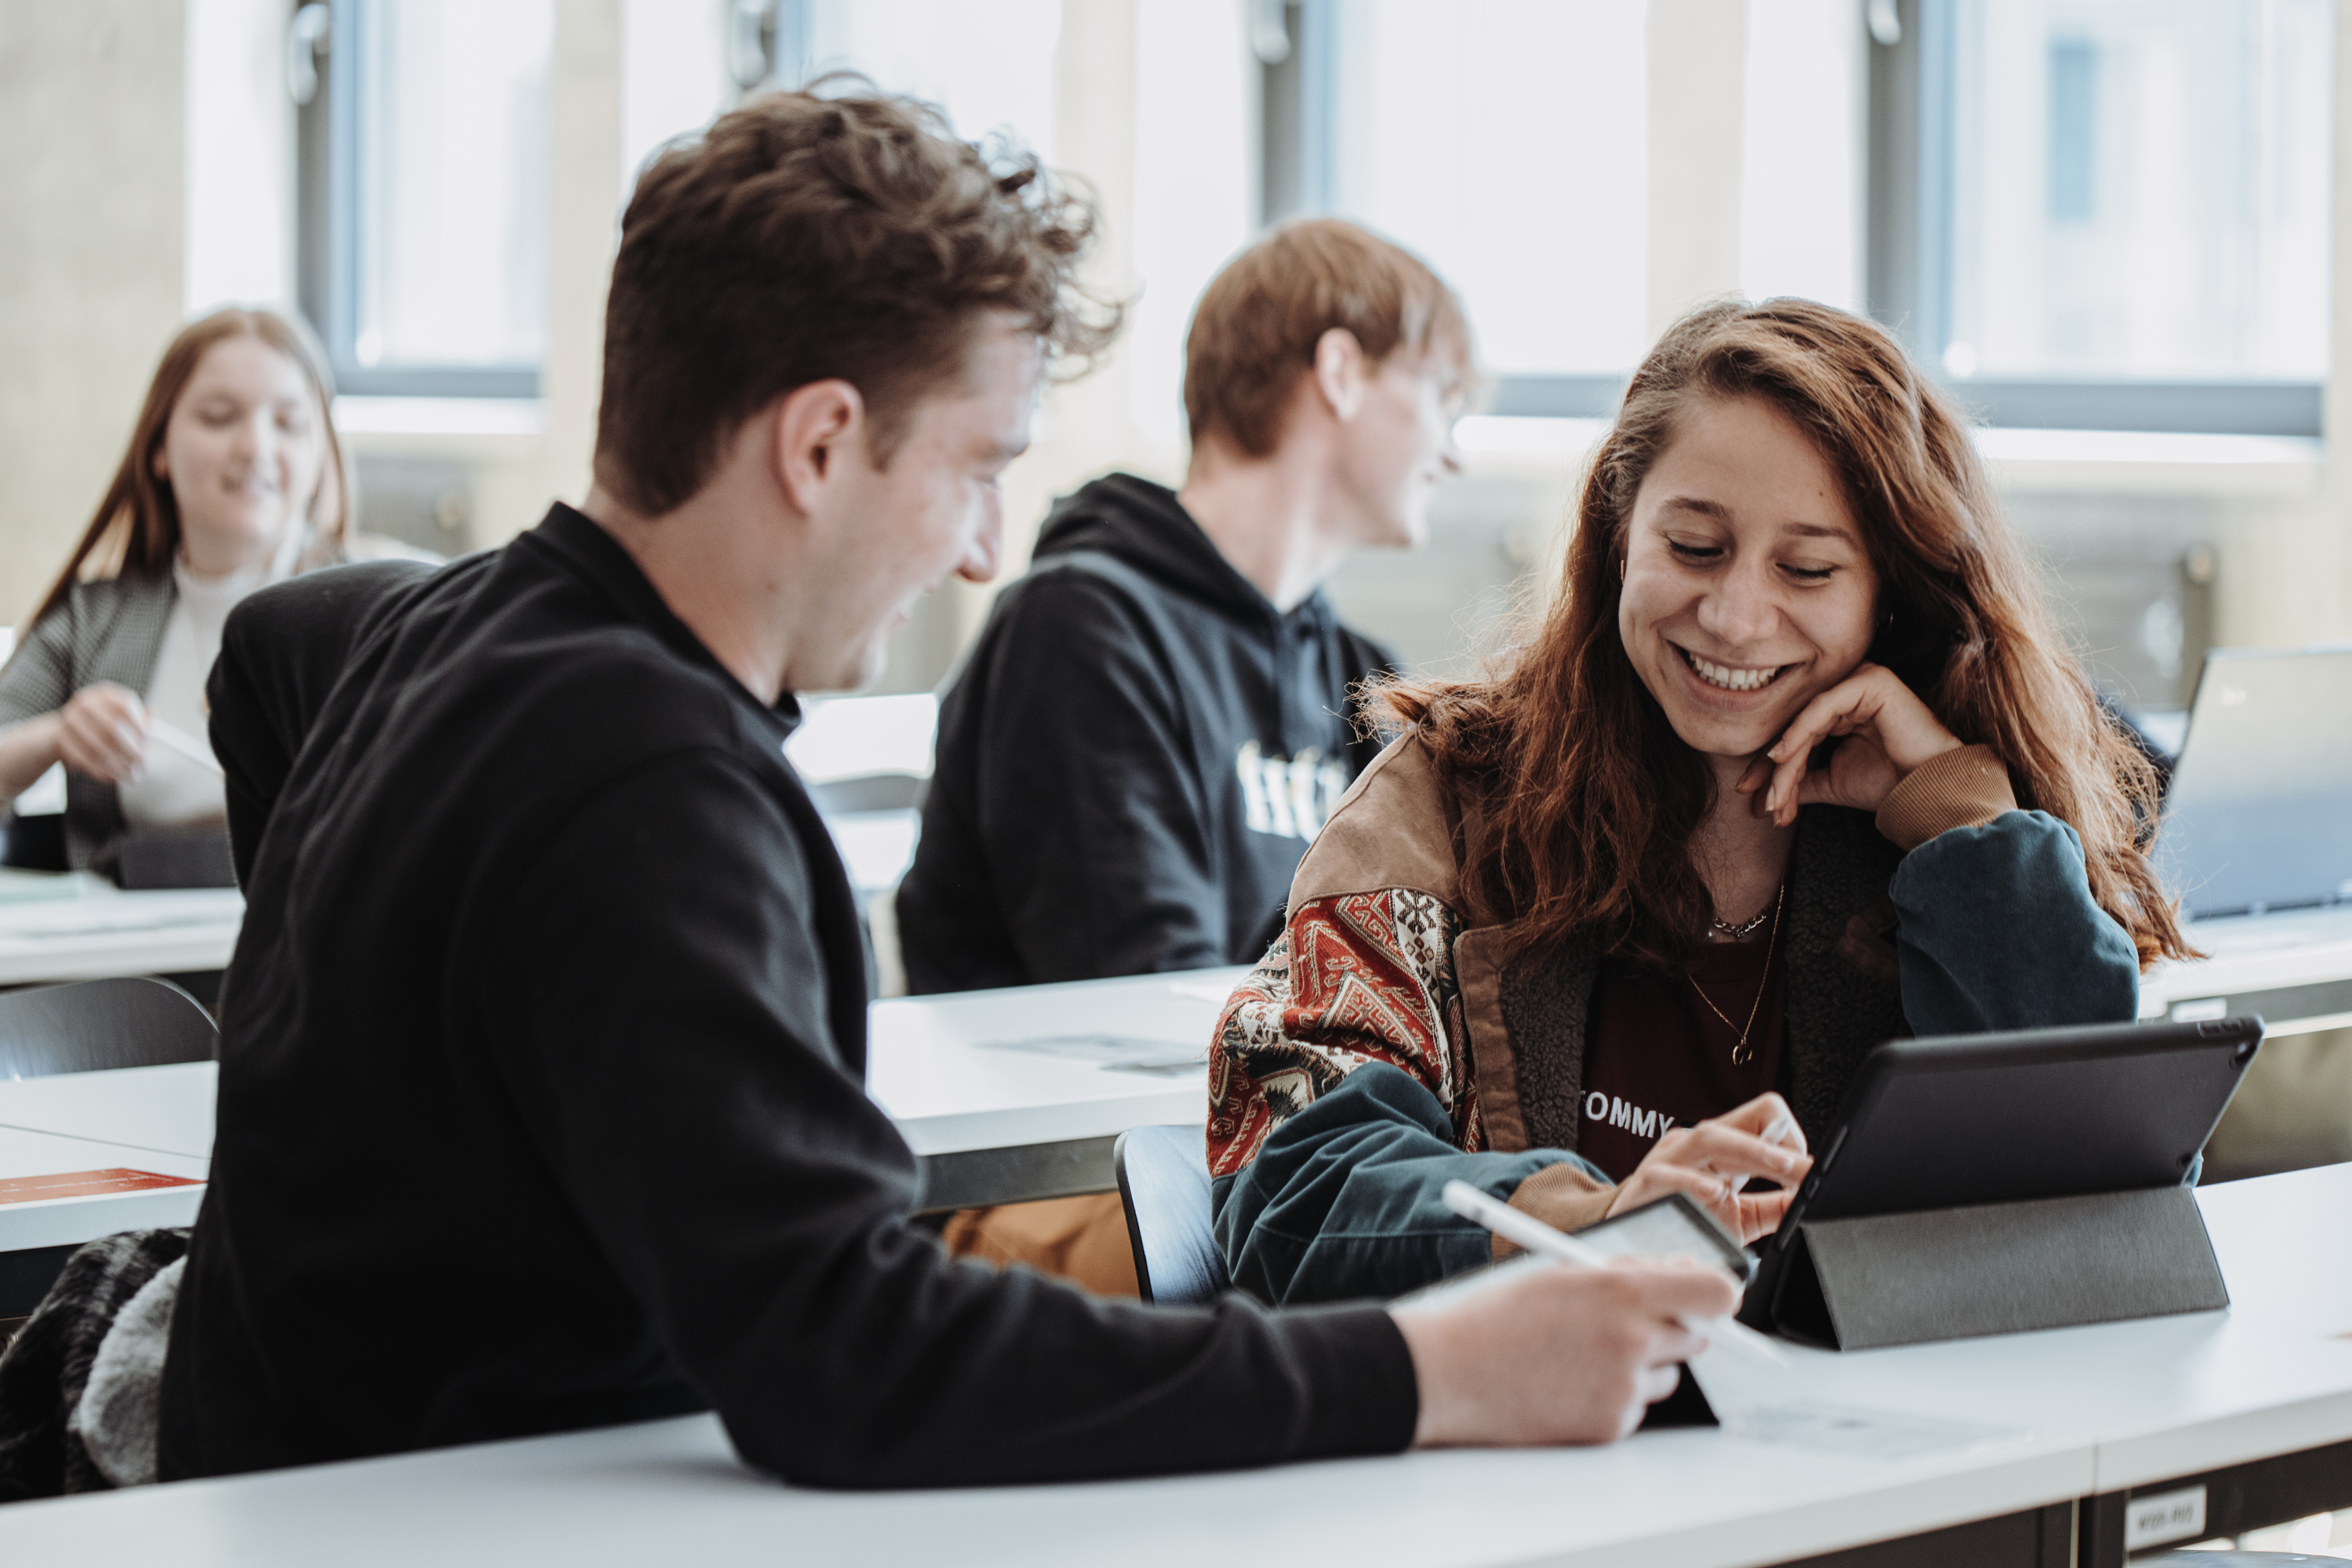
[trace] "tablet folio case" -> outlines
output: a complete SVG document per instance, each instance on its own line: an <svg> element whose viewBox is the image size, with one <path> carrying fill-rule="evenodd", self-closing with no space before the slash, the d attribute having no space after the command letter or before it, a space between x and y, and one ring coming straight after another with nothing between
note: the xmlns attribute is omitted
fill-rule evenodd
<svg viewBox="0 0 2352 1568"><path fill-rule="evenodd" d="M1768 1326L1796 1339L1841 1350L1861 1350L2226 1308L2230 1299L2191 1188L2178 1186L1902 1214L1838 1218L1801 1224L1784 1258L1759 1281Z"/></svg>

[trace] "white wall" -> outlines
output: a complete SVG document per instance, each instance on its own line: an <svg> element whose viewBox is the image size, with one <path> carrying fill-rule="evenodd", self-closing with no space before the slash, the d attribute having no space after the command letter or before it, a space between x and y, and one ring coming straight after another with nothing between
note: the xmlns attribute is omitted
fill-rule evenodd
<svg viewBox="0 0 2352 1568"><path fill-rule="evenodd" d="M183 47L179 0L0 0L0 625L21 619L58 569L73 540L89 519L120 458L155 363L183 317Z"/></svg>
<svg viewBox="0 0 2352 1568"><path fill-rule="evenodd" d="M224 304L289 306L295 295L293 202L295 107L286 87L285 0L184 0L184 298L185 312L193 316Z"/></svg>

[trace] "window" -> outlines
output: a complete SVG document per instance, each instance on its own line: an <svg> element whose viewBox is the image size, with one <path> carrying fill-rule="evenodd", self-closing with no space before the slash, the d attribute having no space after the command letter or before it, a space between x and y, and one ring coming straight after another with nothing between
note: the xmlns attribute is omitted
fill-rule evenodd
<svg viewBox="0 0 2352 1568"><path fill-rule="evenodd" d="M1967 402L2000 425L2316 436L2326 362L2332 5L2326 0L2273 0L2242 5L2195 0L1906 0L1874 6L1872 305Z"/></svg>
<svg viewBox="0 0 2352 1568"><path fill-rule="evenodd" d="M1027 148L1051 162L1062 0L993 0L984 6L967 0L732 0L729 14L729 66L740 89L796 86L828 70L861 71L887 90L910 94L942 107L959 135L979 140L996 131L1009 131Z"/></svg>
<svg viewBox="0 0 2352 1568"><path fill-rule="evenodd" d="M1472 304L1486 358L1498 375L1496 413L1572 416L1606 415L1647 344L1643 306L1647 181L1644 7L1614 0L1308 0L1285 7L1286 26L1254 28L1253 42L1265 68L1265 217L1270 223L1301 212L1328 211L1361 222L1421 254Z"/></svg>
<svg viewBox="0 0 2352 1568"><path fill-rule="evenodd" d="M550 78L554 0L334 0L303 6L293 22L294 89L301 103L298 156L300 199L299 291L303 309L323 335L342 392L387 395L537 396L549 321Z"/></svg>

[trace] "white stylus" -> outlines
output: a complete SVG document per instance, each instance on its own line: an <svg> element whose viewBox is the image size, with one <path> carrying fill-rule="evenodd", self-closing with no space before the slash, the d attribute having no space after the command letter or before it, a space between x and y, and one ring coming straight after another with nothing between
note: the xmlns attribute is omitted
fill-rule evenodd
<svg viewBox="0 0 2352 1568"><path fill-rule="evenodd" d="M1498 1201L1465 1183L1454 1179L1442 1188L1441 1197L1450 1210L1531 1251L1572 1267L1598 1268L1610 1266L1612 1257ZM1789 1358L1766 1337L1726 1316L1701 1320L1683 1320L1684 1327L1779 1366L1790 1365Z"/></svg>
<svg viewBox="0 0 2352 1568"><path fill-rule="evenodd" d="M225 776L225 771L205 744L193 736L163 720L151 718L148 731L149 739L159 742L214 773Z"/></svg>

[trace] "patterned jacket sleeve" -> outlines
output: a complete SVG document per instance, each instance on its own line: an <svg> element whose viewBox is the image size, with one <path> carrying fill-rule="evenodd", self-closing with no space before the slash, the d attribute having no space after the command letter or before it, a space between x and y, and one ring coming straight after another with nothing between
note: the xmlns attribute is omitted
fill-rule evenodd
<svg viewBox="0 0 2352 1568"><path fill-rule="evenodd" d="M62 606L29 628L0 672L0 724L11 724L58 710L73 695L72 630L68 623L69 611Z"/></svg>
<svg viewBox="0 0 2352 1568"><path fill-rule="evenodd" d="M1487 1152L1474 1086L1465 1079L1461 1005L1452 952L1459 918L1425 892L1396 888L1307 900L1293 910L1285 933L1228 1001L1212 1047L1207 1137L1216 1232L1234 1284L1276 1305L1402 1294L1489 1260L1486 1233L1446 1209L1437 1195L1446 1181L1460 1178L1507 1200L1528 1174L1574 1157L1551 1149L1508 1155Z"/></svg>

